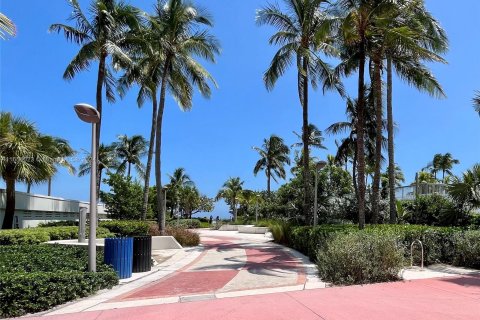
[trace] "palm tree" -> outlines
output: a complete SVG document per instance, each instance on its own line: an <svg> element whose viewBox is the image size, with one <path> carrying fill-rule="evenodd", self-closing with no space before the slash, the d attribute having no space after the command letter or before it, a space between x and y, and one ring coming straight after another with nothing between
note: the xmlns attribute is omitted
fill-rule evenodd
<svg viewBox="0 0 480 320"><path fill-rule="evenodd" d="M386 29L393 40L386 47L385 52L387 63L387 108L388 154L389 162L388 169L390 181L389 185L390 201L390 223L396 223L396 207L395 190L393 186L395 178L393 101L393 73L394 67L399 77L421 90L438 97L444 97L445 95L441 86L426 66L422 64L422 60L433 62L446 63L438 54L446 52L448 48L448 40L445 32L437 21L426 9L423 1L402 1L393 9L389 25Z"/></svg>
<svg viewBox="0 0 480 320"><path fill-rule="evenodd" d="M212 27L212 22L208 14L190 3L183 0L170 0L159 2L155 7L155 14L149 18L149 33L147 37L156 43L162 56L160 87L160 98L156 125L155 150L155 171L157 190L157 204L159 208L163 208L163 199L161 195L161 150L162 128L167 88L183 110L191 110L192 104L193 86L196 86L202 95L207 98L211 95L210 81L216 86L214 79L208 72L195 58L198 57L210 62L215 62L215 57L220 51L218 41L203 27ZM163 233L165 226L165 213L160 210L158 218L159 230Z"/></svg>
<svg viewBox="0 0 480 320"><path fill-rule="evenodd" d="M455 180L447 189L449 194L456 202L460 204L468 210L480 208L480 164L475 164L472 168L468 170L463 174L462 178L455 178Z"/></svg>
<svg viewBox="0 0 480 320"><path fill-rule="evenodd" d="M480 115L480 92L478 91L477 91L475 96L473 100L474 108L476 112Z"/></svg>
<svg viewBox="0 0 480 320"><path fill-rule="evenodd" d="M421 171L418 174L417 179L416 179L420 185L420 183L426 183L428 184L435 183L437 182L437 180L433 175L431 172ZM415 185L415 182L412 184Z"/></svg>
<svg viewBox="0 0 480 320"><path fill-rule="evenodd" d="M310 211L310 200L309 139L309 117L309 85L315 90L319 84L325 89L337 88L343 95L343 89L339 83L338 78L333 74L329 65L321 59L319 53L329 56L336 55L336 51L330 42L330 29L326 23L327 17L321 6L329 2L325 0L284 0L287 9L283 12L280 6L271 4L257 11L257 24L262 25L271 25L278 30L270 39L270 44L281 46L273 58L269 67L264 75L264 81L268 90L272 90L278 80L292 64L296 64L298 76L297 88L302 109L303 163L304 187L303 212L306 217Z"/></svg>
<svg viewBox="0 0 480 320"><path fill-rule="evenodd" d="M431 171L430 172L437 181L437 174L440 170L440 164L442 160L443 156L442 154L438 153L436 154L435 154L432 161L428 163L426 167L422 169L426 169Z"/></svg>
<svg viewBox="0 0 480 320"><path fill-rule="evenodd" d="M194 187L195 183L191 179L189 175L186 172L184 168L176 168L173 174L169 176L170 181L168 185L169 192L172 198L171 213L173 217L174 208L176 208L179 203L179 198L181 189L187 187Z"/></svg>
<svg viewBox="0 0 480 320"><path fill-rule="evenodd" d="M50 156L53 161L54 167L54 173L48 177L48 196L51 196L52 186L52 180L53 176L57 171L56 166L60 166L66 168L70 174L75 175L76 173L76 168L66 159L76 154L76 152L69 144L67 140L61 138L49 136L42 136L40 137L44 152Z"/></svg>
<svg viewBox="0 0 480 320"><path fill-rule="evenodd" d="M323 143L324 142L324 138L321 131L313 124L309 124L308 129L308 134L307 132L309 142L309 146L314 148L327 150ZM300 134L294 131L293 130L294 135L300 140L291 146L293 147L303 148L303 134Z"/></svg>
<svg viewBox="0 0 480 320"><path fill-rule="evenodd" d="M158 104L157 94L162 71L161 67L163 58L156 41L150 41L147 27L142 27L136 34L137 45L133 47L134 57L134 63L127 67L124 74L119 78L117 89L122 99L126 94L127 90L135 83L139 86L137 101L138 106L142 107L146 99L150 100L152 104L152 112L150 132L150 136L145 174L143 198L142 219L145 220L147 214L150 190L150 178L153 158L155 150L156 120L157 122Z"/></svg>
<svg viewBox="0 0 480 320"><path fill-rule="evenodd" d="M223 185L221 189L218 193L216 197L216 201L223 199L229 204L234 217L234 221L237 222L237 208L238 198L242 191L244 182L238 177L234 178L229 178Z"/></svg>
<svg viewBox="0 0 480 320"><path fill-rule="evenodd" d="M2 178L6 184L6 202L5 213L2 225L2 229L12 229L15 212L15 185L17 181L26 182L41 182L53 174L55 170L53 161L49 154L43 151L43 145L40 133L32 123L22 118L14 117L11 113L5 112L0 112L0 173Z"/></svg>
<svg viewBox="0 0 480 320"><path fill-rule="evenodd" d="M143 136L139 135L135 135L129 138L127 135L120 135L117 142L113 143L117 157L120 161L120 165L118 166L117 171L122 172L127 172L127 177L131 177L131 166L133 165L138 174L143 178L145 175L145 169L142 163L141 158L146 155L146 147L148 143Z"/></svg>
<svg viewBox="0 0 480 320"><path fill-rule="evenodd" d="M432 174L437 181L437 173L441 171L442 173L442 182L445 183L445 173L451 176L452 174L451 170L455 164L459 164L461 162L453 157L451 153L442 154L440 153L435 154L433 160L423 169L429 169Z"/></svg>
<svg viewBox="0 0 480 320"><path fill-rule="evenodd" d="M342 139L338 147L336 157L337 161L341 162L350 157L352 158L352 172L353 184L355 191L358 197L358 177L357 172L358 162L357 139L358 117L358 99L347 98L346 111L347 120L335 123L328 127L325 131L329 134L334 135L345 133L349 134L346 138ZM376 123L375 106L372 98L372 91L369 87L365 92L365 100L367 101L364 120L364 154L368 163L373 163L375 154L375 145L377 132L376 127ZM384 145L386 141L385 137L383 137Z"/></svg>
<svg viewBox="0 0 480 320"><path fill-rule="evenodd" d="M442 180L444 184L446 180L445 173L446 173L450 176L454 175L453 174L451 170L455 164L459 164L461 162L458 160L453 158L452 154L451 153L447 153L443 155L442 155L440 160L438 164L438 169L443 172L442 173Z"/></svg>
<svg viewBox="0 0 480 320"><path fill-rule="evenodd" d="M6 39L8 34L10 36L15 36L16 32L16 28L13 22L6 16L2 13L0 13L0 39Z"/></svg>
<svg viewBox="0 0 480 320"><path fill-rule="evenodd" d="M386 172L382 173L381 177L382 195L383 198L386 198L389 194L388 189L389 191L389 184L390 182L388 169ZM405 177L402 170L397 164L395 167L395 184L394 188L397 188L402 186L402 185L405 181Z"/></svg>
<svg viewBox="0 0 480 320"><path fill-rule="evenodd" d="M104 86L107 100L111 103L115 101L114 89L116 82L113 72L107 64L109 56L115 66L125 66L131 64L131 59L124 50L128 43L128 32L138 29L140 11L134 7L115 0L92 0L89 18L84 14L77 0L68 0L72 10L69 20L75 21L75 27L63 24L54 24L50 26L49 32L63 33L66 39L81 46L79 51L66 68L63 76L64 80L72 80L78 72L88 70L93 61L98 61L98 71L96 89L96 107L100 115L100 121L97 125L96 144L98 148L100 144L101 123L103 118L102 90ZM97 190L101 180L97 180Z"/></svg>
<svg viewBox="0 0 480 320"><path fill-rule="evenodd" d="M359 227L363 230L365 223L365 195L366 191L365 178L366 161L365 156L365 113L366 102L365 65L367 60L369 47L371 46L372 37L375 33L373 29L378 4L371 0L339 0L336 5L339 17L340 17L339 36L342 55L342 61L337 68L337 73L347 76L358 70L358 92L356 104L356 112L357 116L356 129L357 192L359 217Z"/></svg>
<svg viewBox="0 0 480 320"><path fill-rule="evenodd" d="M98 171L99 175L98 179L101 181L102 174L104 170L110 171L117 170L120 164L117 157L116 150L114 145L107 145L101 144L98 150ZM88 154L83 163L80 165L78 174L80 177L85 175L90 174L91 168L91 156L92 155ZM100 185L97 183L97 196L99 193Z"/></svg>
<svg viewBox="0 0 480 320"><path fill-rule="evenodd" d="M256 176L260 170L264 170L267 177L267 192L270 196L271 188L271 178L277 183L277 178L284 179L286 178L285 165L289 165L290 163L289 155L290 151L288 147L284 142L283 139L273 134L269 139L264 139L263 147L254 147L253 149L259 153L260 157L254 168L254 175Z"/></svg>

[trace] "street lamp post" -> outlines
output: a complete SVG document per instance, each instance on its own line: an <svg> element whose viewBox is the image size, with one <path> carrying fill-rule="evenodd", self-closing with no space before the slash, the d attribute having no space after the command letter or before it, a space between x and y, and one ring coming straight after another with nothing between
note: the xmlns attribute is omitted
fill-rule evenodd
<svg viewBox="0 0 480 320"><path fill-rule="evenodd" d="M317 226L318 224L318 172L324 168L327 164L325 161L320 161L316 164L315 169L315 188L314 207L314 226Z"/></svg>
<svg viewBox="0 0 480 320"><path fill-rule="evenodd" d="M167 202L167 191L168 187L167 186L163 186L162 190L163 192L163 209L162 207L163 215L164 219L166 219L167 209L166 200Z"/></svg>
<svg viewBox="0 0 480 320"><path fill-rule="evenodd" d="M256 196L256 224L258 224L258 208L260 196L261 195L257 193Z"/></svg>
<svg viewBox="0 0 480 320"><path fill-rule="evenodd" d="M97 160L98 156L97 152L96 135L97 124L100 120L100 113L92 106L87 104L81 103L74 106L74 109L78 117L84 122L92 124L92 138L91 155L90 200L90 228L88 246L88 272L96 272L96 234L97 212L97 197L96 193L97 173Z"/></svg>

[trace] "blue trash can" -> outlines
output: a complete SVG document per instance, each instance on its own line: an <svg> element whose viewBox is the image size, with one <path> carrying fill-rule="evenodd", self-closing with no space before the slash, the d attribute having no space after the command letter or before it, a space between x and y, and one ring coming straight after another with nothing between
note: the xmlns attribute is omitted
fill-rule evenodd
<svg viewBox="0 0 480 320"><path fill-rule="evenodd" d="M124 279L132 277L133 255L133 238L105 238L104 256L104 260L105 264L113 266L113 268L116 272L120 279Z"/></svg>

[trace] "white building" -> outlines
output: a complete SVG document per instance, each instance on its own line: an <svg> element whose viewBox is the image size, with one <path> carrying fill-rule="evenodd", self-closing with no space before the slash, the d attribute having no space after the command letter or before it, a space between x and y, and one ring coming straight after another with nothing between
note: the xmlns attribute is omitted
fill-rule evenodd
<svg viewBox="0 0 480 320"><path fill-rule="evenodd" d="M36 227L38 224L56 221L78 221L80 209L89 211L89 203L75 200L67 200L62 198L31 194L20 192L16 192L14 224L14 228L23 228ZM0 188L0 229L3 222L6 204L6 191ZM99 219L106 219L107 215L104 204L98 204L98 215Z"/></svg>

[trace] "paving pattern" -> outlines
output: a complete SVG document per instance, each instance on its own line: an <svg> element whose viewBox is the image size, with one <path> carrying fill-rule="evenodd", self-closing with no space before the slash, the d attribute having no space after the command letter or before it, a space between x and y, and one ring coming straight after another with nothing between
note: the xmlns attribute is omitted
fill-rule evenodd
<svg viewBox="0 0 480 320"><path fill-rule="evenodd" d="M305 282L305 271L301 261L289 253L285 248L266 242L254 243L232 238L217 236L202 237L202 243L205 249L199 257L189 264L171 275L149 285L123 295L114 299L115 301L182 296L219 293L266 288L281 287L299 285Z"/></svg>

